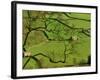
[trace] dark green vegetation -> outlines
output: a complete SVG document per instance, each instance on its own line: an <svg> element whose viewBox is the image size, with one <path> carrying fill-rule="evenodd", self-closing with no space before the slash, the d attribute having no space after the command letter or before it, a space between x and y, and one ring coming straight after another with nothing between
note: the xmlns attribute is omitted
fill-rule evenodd
<svg viewBox="0 0 100 80"><path fill-rule="evenodd" d="M90 63L91 59L90 48L90 39L91 37L90 32L91 14L87 13L63 12L53 12L39 11L35 11L23 10L23 31L23 69L27 69L44 68L51 68L62 67L81 66L88 66L92 63ZM24 54L27 53L27 56Z"/></svg>

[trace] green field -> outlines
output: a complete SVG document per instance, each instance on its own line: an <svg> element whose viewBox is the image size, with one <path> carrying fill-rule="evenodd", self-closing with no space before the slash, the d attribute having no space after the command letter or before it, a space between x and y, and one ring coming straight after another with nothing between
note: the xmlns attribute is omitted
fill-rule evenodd
<svg viewBox="0 0 100 80"><path fill-rule="evenodd" d="M23 10L23 14L22 12L23 18L23 56L23 69L31 69L46 68L50 68L65 67L90 66L91 58L90 60L91 54L90 49L91 49L90 45L91 41L91 37L90 33L91 27L91 14L89 13L66 12L53 12L39 11Z"/></svg>

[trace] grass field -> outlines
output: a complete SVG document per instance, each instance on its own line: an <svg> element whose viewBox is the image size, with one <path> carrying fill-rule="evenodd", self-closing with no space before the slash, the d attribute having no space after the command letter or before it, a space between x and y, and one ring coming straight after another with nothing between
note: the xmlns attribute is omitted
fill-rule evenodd
<svg viewBox="0 0 100 80"><path fill-rule="evenodd" d="M32 69L45 68L49 68L66 67L89 66L90 64L90 59L91 55L90 48L91 39L90 32L91 24L90 26L91 20L91 14L87 13L79 13L71 12L73 13L53 12L35 11L33 11L23 10L23 48L26 50L23 50L23 54L24 52L28 53L32 53L28 56L24 56L23 59L23 63L22 65L24 66L23 69Z"/></svg>

